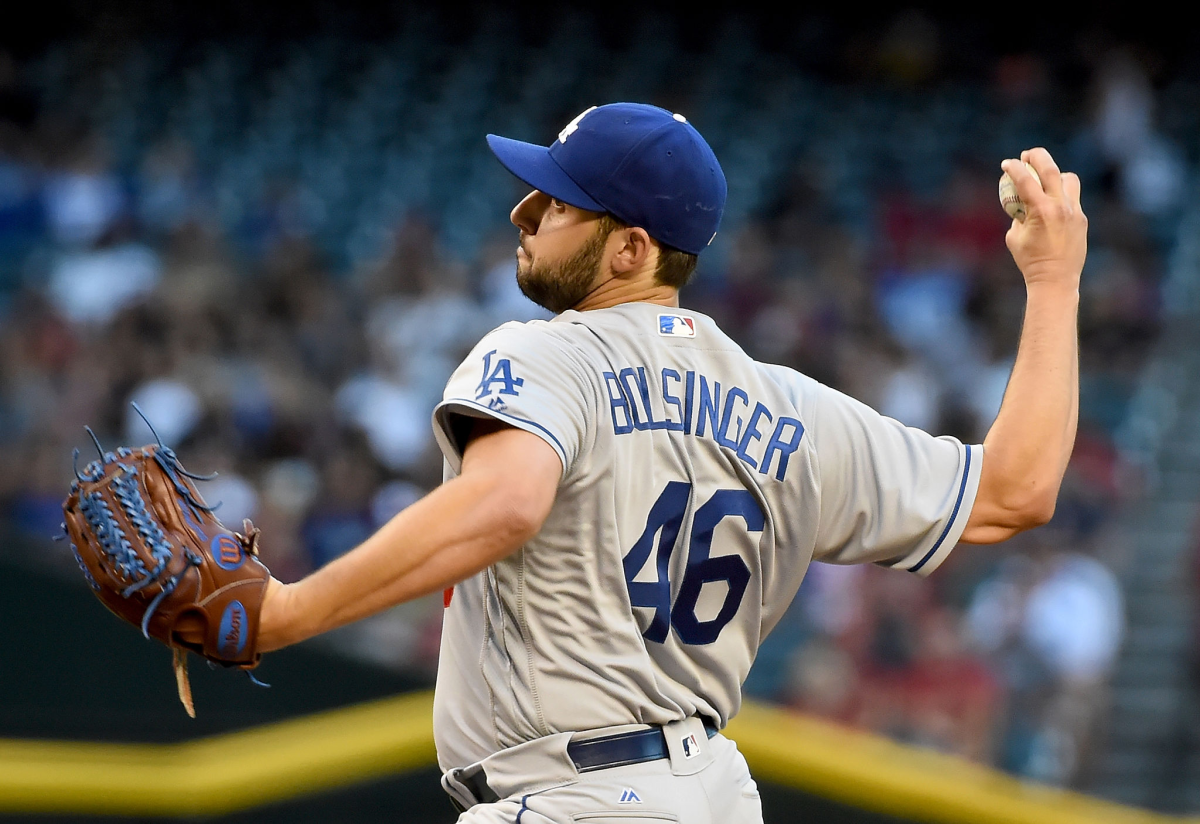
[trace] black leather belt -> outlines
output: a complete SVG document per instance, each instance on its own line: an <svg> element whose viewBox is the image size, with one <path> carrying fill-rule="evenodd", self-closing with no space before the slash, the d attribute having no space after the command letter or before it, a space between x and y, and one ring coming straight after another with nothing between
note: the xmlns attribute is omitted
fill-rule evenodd
<svg viewBox="0 0 1200 824"><path fill-rule="evenodd" d="M667 737L660 726L647 729L637 729L630 733L618 733L614 735L604 735L584 741L571 741L566 747L566 752L579 772L589 772L654 761L668 756ZM487 783L487 775L482 766L476 765L474 769L458 771L455 779L469 790L479 804L490 804L501 799ZM719 731L705 718L704 730L711 739ZM450 796L458 812L464 812L463 807Z"/></svg>
<svg viewBox="0 0 1200 824"><path fill-rule="evenodd" d="M653 727L648 729L572 742L567 745L567 752L579 773L652 761L668 757L669 752L663 727ZM704 724L708 739L714 737L719 730L706 720Z"/></svg>
<svg viewBox="0 0 1200 824"><path fill-rule="evenodd" d="M669 751L663 727L656 726L647 729L569 742L567 748L567 753L580 773L658 760L668 757ZM463 771L456 776L457 780L470 791L478 803L491 803L499 800L498 794L488 785L485 771L478 766L472 771ZM719 730L705 719L704 726L708 739L713 738ZM462 812L461 805L455 802L455 806Z"/></svg>

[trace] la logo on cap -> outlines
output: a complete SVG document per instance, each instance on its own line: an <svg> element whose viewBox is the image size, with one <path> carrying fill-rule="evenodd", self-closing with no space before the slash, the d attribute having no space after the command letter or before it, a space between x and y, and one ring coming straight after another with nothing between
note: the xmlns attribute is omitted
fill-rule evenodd
<svg viewBox="0 0 1200 824"><path fill-rule="evenodd" d="M560 142L565 144L569 136L577 130L582 119L588 114L596 109L595 105L582 112L573 119L564 129L560 131L558 137Z"/></svg>

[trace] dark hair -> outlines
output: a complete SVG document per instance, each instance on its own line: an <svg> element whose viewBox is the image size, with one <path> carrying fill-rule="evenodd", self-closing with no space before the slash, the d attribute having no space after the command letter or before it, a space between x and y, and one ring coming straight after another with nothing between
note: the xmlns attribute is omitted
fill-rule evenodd
<svg viewBox="0 0 1200 824"><path fill-rule="evenodd" d="M654 277L659 284L681 289L686 284L697 265L698 256L675 248L659 242L659 255ZM614 231L632 227L610 213L604 213L601 217L599 230L602 236L606 237Z"/></svg>

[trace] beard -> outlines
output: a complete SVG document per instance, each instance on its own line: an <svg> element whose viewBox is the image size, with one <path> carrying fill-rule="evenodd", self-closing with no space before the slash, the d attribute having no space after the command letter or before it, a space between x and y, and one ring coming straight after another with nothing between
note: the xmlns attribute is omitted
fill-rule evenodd
<svg viewBox="0 0 1200 824"><path fill-rule="evenodd" d="M563 261L551 263L529 262L523 265L518 255L517 268L517 283L523 294L533 302L557 315L577 305L592 292L599 273L607 238L603 233L598 232L591 237L573 254Z"/></svg>

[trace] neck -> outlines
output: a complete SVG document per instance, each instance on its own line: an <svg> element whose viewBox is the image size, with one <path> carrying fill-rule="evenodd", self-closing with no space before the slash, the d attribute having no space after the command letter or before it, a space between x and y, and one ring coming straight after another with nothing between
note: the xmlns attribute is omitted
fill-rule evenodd
<svg viewBox="0 0 1200 824"><path fill-rule="evenodd" d="M678 290L673 287L660 284L651 276L647 278L628 279L617 277L612 277L594 288L585 298L572 308L578 311L585 311L608 308L626 303L639 302L653 303L669 307L679 307Z"/></svg>

